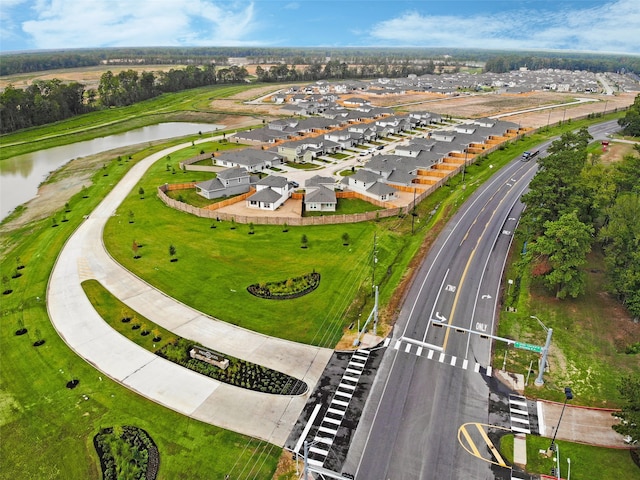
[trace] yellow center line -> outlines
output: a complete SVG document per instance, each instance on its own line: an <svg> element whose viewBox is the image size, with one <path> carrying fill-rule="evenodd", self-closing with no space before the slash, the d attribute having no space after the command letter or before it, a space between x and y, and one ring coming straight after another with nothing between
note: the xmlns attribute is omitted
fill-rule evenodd
<svg viewBox="0 0 640 480"><path fill-rule="evenodd" d="M507 465L484 430L479 424L475 424L478 430L488 446L493 454L499 465L507 467Z"/></svg>

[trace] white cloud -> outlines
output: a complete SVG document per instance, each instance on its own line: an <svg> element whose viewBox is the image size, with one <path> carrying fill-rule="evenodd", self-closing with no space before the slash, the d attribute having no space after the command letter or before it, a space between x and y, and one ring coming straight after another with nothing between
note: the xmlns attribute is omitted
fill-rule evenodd
<svg viewBox="0 0 640 480"><path fill-rule="evenodd" d="M224 2L212 0L92 0L39 0L34 7L36 18L23 22L22 28L32 39L37 48L68 48L114 46L234 45L242 43L248 34L253 31L255 23L253 2Z"/></svg>
<svg viewBox="0 0 640 480"><path fill-rule="evenodd" d="M559 9L555 11L519 10L492 15L481 13L466 15L429 15L414 11L406 12L395 18L380 22L373 27L369 34L375 39L390 44L420 46L433 46L502 49L570 49L595 51L640 53L640 2L636 0L618 0L594 8L576 9Z"/></svg>

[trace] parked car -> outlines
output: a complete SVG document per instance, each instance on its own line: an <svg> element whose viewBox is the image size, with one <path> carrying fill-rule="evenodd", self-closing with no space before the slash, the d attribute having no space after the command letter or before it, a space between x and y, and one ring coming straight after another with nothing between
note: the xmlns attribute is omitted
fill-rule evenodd
<svg viewBox="0 0 640 480"><path fill-rule="evenodd" d="M378 150L382 150L384 147L384 145L380 145L375 148Z"/></svg>
<svg viewBox="0 0 640 480"><path fill-rule="evenodd" d="M299 183L295 181L290 181L289 183L294 187L292 188L297 188L299 187Z"/></svg>

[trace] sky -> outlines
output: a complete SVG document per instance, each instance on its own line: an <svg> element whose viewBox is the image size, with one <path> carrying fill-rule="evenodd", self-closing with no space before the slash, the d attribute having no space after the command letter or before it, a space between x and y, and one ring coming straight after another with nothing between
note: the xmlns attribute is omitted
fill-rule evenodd
<svg viewBox="0 0 640 480"><path fill-rule="evenodd" d="M422 47L475 48L509 50L564 50L594 52L640 54L640 0L473 0L425 0L415 1L393 0L279 0L0 0L0 52L49 49L155 46L251 46L274 47Z"/></svg>

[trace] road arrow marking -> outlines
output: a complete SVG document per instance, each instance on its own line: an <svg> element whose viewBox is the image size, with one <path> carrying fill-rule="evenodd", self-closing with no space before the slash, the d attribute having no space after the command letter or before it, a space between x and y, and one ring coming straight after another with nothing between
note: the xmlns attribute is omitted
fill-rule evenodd
<svg viewBox="0 0 640 480"><path fill-rule="evenodd" d="M435 315L436 319L442 322L443 322L447 320L447 318L442 315L438 312L436 312Z"/></svg>
<svg viewBox="0 0 640 480"><path fill-rule="evenodd" d="M482 295L481 298L482 299L490 299L492 298L491 295L485 294L486 295Z"/></svg>

